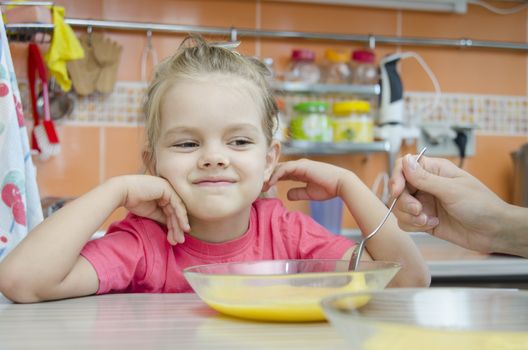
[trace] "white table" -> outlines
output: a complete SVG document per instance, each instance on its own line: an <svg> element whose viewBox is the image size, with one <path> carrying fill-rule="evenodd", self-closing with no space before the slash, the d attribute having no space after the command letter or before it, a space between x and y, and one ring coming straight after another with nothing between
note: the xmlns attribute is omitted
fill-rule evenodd
<svg viewBox="0 0 528 350"><path fill-rule="evenodd" d="M344 342L338 333L327 322L309 323L266 323L241 320L220 315L205 304L194 294L114 294L32 304L12 304L0 295L0 349L51 349L55 350L108 349L144 350L159 349L345 349Z"/></svg>

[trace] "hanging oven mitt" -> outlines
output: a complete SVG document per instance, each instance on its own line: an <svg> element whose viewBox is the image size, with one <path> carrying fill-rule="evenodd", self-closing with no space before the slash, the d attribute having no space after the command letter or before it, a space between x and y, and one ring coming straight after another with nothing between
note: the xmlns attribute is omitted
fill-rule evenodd
<svg viewBox="0 0 528 350"><path fill-rule="evenodd" d="M122 50L122 46L115 42L107 38L105 38L101 35L94 35L92 42L95 57L101 69L96 81L96 90L101 93L112 93L116 79L118 66Z"/></svg>
<svg viewBox="0 0 528 350"><path fill-rule="evenodd" d="M49 51L45 56L48 67L51 73L55 78L60 87L65 91L69 91L71 88L71 81L68 75L66 65L68 61L80 59L84 57L84 52L71 27L64 22L64 17L65 11L64 7L58 6L52 6L52 17L54 26L53 35Z"/></svg>
<svg viewBox="0 0 528 350"><path fill-rule="evenodd" d="M80 42L85 54L83 58L81 59L69 61L67 64L67 68L73 83L73 87L76 93L82 96L88 95L94 92L95 90L96 81L100 73L101 69L98 64L94 54L94 48L92 44L93 39L91 35L85 35L80 38ZM97 34L93 34L94 37Z"/></svg>

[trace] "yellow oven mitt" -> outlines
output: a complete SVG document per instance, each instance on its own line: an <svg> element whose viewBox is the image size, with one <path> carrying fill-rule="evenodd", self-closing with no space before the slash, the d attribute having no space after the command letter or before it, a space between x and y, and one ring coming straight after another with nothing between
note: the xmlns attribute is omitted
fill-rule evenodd
<svg viewBox="0 0 528 350"><path fill-rule="evenodd" d="M54 26L53 36L49 50L45 56L45 59L51 74L52 74L59 85L64 91L69 91L72 84L67 72L66 63L68 61L80 59L84 58L84 51L70 26L64 22L65 8L60 6L52 6L52 18Z"/></svg>

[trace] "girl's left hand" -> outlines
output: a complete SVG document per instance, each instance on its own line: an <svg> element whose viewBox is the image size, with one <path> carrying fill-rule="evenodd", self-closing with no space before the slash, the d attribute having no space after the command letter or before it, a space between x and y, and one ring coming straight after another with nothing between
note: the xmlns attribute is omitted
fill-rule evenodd
<svg viewBox="0 0 528 350"><path fill-rule="evenodd" d="M290 161L278 164L273 173L269 181L265 183L263 191L267 191L271 187L275 185L278 181L290 180L304 182L307 186L293 188L288 191L287 196L289 200L325 200L333 198L339 195L342 181L348 171L342 168L325 163L304 159Z"/></svg>

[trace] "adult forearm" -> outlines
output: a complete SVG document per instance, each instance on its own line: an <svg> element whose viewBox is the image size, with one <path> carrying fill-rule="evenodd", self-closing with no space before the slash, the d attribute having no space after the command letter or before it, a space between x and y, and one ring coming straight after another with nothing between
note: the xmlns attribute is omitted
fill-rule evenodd
<svg viewBox="0 0 528 350"><path fill-rule="evenodd" d="M511 205L506 205L499 221L501 222L501 230L496 234L491 251L495 252L511 254L521 256L528 258L528 208Z"/></svg>
<svg viewBox="0 0 528 350"><path fill-rule="evenodd" d="M0 284L13 289L13 285L33 291L50 288L60 283L68 275L78 258L80 251L93 234L113 211L120 206L122 199L119 181L110 180L60 209L30 232L26 238L10 253L0 265Z"/></svg>

